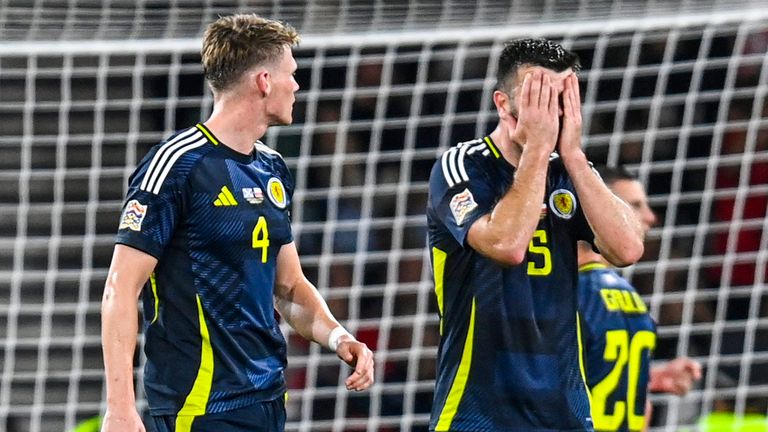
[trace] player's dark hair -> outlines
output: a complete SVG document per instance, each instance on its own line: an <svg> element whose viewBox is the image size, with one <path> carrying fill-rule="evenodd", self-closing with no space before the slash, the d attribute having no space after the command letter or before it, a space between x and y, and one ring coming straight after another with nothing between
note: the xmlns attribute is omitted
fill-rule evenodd
<svg viewBox="0 0 768 432"><path fill-rule="evenodd" d="M561 45L546 39L520 39L506 42L499 59L496 78L497 78L496 88L501 91L510 90L518 69L522 66L541 66L559 73L571 67L575 72L581 68L578 56L574 53L564 49Z"/></svg>
<svg viewBox="0 0 768 432"><path fill-rule="evenodd" d="M289 25L252 14L238 14L222 17L208 25L204 34L201 54L204 75L213 90L226 90L239 80L243 73L254 66L279 60L285 50L299 43L299 37L295 29Z"/></svg>

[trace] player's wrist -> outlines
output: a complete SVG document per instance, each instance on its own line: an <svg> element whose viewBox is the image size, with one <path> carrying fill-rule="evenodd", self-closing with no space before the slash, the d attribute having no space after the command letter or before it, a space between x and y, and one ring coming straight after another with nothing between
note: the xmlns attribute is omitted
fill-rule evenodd
<svg viewBox="0 0 768 432"><path fill-rule="evenodd" d="M354 338L344 327L339 325L331 331L328 338L327 345L329 349L335 352L341 342L345 339L355 340Z"/></svg>
<svg viewBox="0 0 768 432"><path fill-rule="evenodd" d="M123 398L118 397L112 398L107 397L107 409L113 412L121 412L136 411L136 406L135 400L127 397Z"/></svg>
<svg viewBox="0 0 768 432"><path fill-rule="evenodd" d="M588 160L584 151L579 147L574 148L566 149L562 148L558 149L558 153L562 159L567 168L584 167L589 167Z"/></svg>
<svg viewBox="0 0 768 432"><path fill-rule="evenodd" d="M521 160L524 159L533 163L547 164L552 153L552 150L548 146L528 143L524 146L522 151Z"/></svg>

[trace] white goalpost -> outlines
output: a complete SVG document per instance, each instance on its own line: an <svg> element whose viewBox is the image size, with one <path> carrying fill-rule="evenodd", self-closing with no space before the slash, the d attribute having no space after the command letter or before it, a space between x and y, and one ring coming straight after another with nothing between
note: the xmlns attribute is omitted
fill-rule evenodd
<svg viewBox="0 0 768 432"><path fill-rule="evenodd" d="M642 295L658 323L658 361L685 354L703 363L705 376L686 398L653 394L655 431L695 430L698 420L716 411L768 415L768 299L765 295L768 251L768 7L760 1L493 1L397 2L341 0L332 2L175 1L164 7L145 0L130 5L0 0L0 131L0 431L71 430L79 421L104 412L99 312L102 291L128 175L148 149L173 131L205 119L213 103L200 73L200 29L218 15L245 10L288 21L305 36L295 51L300 89L291 126L270 128L263 141L283 154L295 178L294 234L308 278L316 283L336 317L376 351L376 383L368 392L348 393L342 386L348 371L330 351L308 344L284 325L289 345L287 431L427 431L437 355L438 319L425 247L427 182L432 163L446 147L489 133L497 118L491 102L496 57L507 39L544 36L559 41L581 56L585 146L594 163L623 164L644 183L660 222L650 232L644 260L623 271ZM137 384L141 381L142 355L136 354ZM139 409L146 407L138 384Z"/></svg>

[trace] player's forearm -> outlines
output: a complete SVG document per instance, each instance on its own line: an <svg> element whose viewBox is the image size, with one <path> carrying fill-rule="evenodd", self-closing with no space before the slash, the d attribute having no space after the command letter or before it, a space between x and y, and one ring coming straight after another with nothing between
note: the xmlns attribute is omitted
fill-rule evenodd
<svg viewBox="0 0 768 432"><path fill-rule="evenodd" d="M333 316L324 300L314 286L304 278L289 290L283 290L284 295L276 296L275 303L278 311L294 330L306 339L328 347L328 339L332 330L340 325Z"/></svg>
<svg viewBox="0 0 768 432"><path fill-rule="evenodd" d="M138 312L136 298L125 293L121 294L119 290L108 284L105 288L101 309L102 335L102 346L105 369L107 397L107 404L111 407L135 406L135 398L133 370L133 360L138 330L138 324L137 320Z"/></svg>
<svg viewBox="0 0 768 432"><path fill-rule="evenodd" d="M499 201L488 216L485 238L481 238L473 242L473 246L485 255L497 261L510 265L517 265L524 260L528 245L538 224L546 187L546 179L550 154L540 151L525 149L522 153L512 186Z"/></svg>
<svg viewBox="0 0 768 432"><path fill-rule="evenodd" d="M576 189L583 211L595 236L595 241L602 255L612 264L620 267L632 264L640 259L644 250L642 228L640 223L632 208L614 194L593 171L584 154L579 151L569 155L567 159L563 156L563 161Z"/></svg>

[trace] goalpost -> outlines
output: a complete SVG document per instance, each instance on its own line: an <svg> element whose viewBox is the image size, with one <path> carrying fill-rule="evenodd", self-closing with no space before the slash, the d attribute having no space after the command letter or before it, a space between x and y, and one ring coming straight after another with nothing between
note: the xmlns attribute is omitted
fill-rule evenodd
<svg viewBox="0 0 768 432"><path fill-rule="evenodd" d="M0 429L31 431L65 430L105 409L98 320L101 294L128 175L146 151L172 131L202 120L210 113L212 101L201 76L198 31L216 15L246 9L291 22L305 35L297 50L299 91L292 126L271 128L263 141L283 154L296 179L294 232L305 270L344 325L376 351L376 384L369 392L349 393L342 386L348 371L331 352L307 343L284 326L289 345L288 431L426 431L437 357L438 319L425 247L427 182L432 163L447 146L487 134L498 120L491 101L496 58L506 40L528 36L553 38L581 55L586 149L595 163L624 164L644 182L660 223L650 232L645 259L623 271L644 297L659 325L658 360L687 355L702 362L706 376L686 398L654 394L654 430L693 429L698 418L717 410L768 414L768 302L765 296L768 247L768 8L758 2L684 2L646 1L514 2L478 1L474 9L463 2L389 4L348 0L331 4L276 1L260 9L245 1L205 2L202 9L178 0L165 10L142 1L133 6L108 5L88 16L73 2L58 9L43 2L0 2L0 20L7 42L0 43L0 421ZM30 25L8 26L24 15ZM138 385L139 409L146 407ZM130 40L115 39L122 31Z"/></svg>

